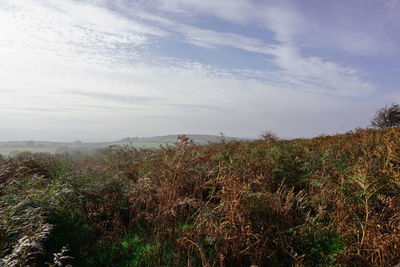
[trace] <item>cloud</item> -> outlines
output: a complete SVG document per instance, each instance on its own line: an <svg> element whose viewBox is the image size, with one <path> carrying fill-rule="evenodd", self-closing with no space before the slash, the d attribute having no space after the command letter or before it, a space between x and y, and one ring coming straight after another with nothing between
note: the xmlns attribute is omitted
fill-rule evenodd
<svg viewBox="0 0 400 267"><path fill-rule="evenodd" d="M164 11L165 12L176 13L182 16L188 16L186 17L195 16L200 14L211 15L231 22L243 24L253 20L254 16L259 14L258 13L254 14L256 10L253 2L248 0L238 0L234 1L224 0L219 1L205 0L201 1L189 0L173 0L169 1L155 0L153 1L148 1L147 7ZM257 4L262 5L262 2Z"/></svg>
<svg viewBox="0 0 400 267"><path fill-rule="evenodd" d="M125 18L114 12L102 7L85 3L70 0L64 1L49 1L43 0L34 2L22 0L17 2L4 2L0 14L0 28L2 33L0 37L0 53L6 49L8 54L12 47L18 53L22 51L38 54L49 54L67 59L91 62L95 64L105 64L137 57L140 53L138 49L149 44L149 37L163 37L166 33L156 27L147 26L137 21Z"/></svg>
<svg viewBox="0 0 400 267"><path fill-rule="evenodd" d="M270 62L280 69L279 75L272 75L277 79L273 82L282 86L292 85L298 89L317 93L348 96L358 96L373 92L373 85L363 80L362 74L358 69L316 57L303 56L296 42L296 38L308 22L293 7L273 1L267 4L256 4L251 1L238 1L230 5L223 1L224 9L218 9L212 1L172 1L167 4L151 1L144 6L155 6L165 12L179 12L192 15L207 14L236 23L255 23L263 26L275 33L275 39L278 43L268 44L258 39L240 34L204 29L165 18L161 15L152 15L136 5L129 10L142 15L123 16L116 11L110 11L104 1L84 2L64 1L50 2L42 0L40 5L34 5L29 2L14 6L20 15L8 29L0 40L14 40L13 47L30 45L30 49L36 49L42 52L53 51L66 59L85 61L95 65L111 65L118 66L123 62L135 60L143 61L141 49L146 47L151 42L172 35L182 35L186 43L206 48L229 47L263 55ZM5 26L13 20L2 15ZM119 8L128 5L124 1ZM30 28L24 29L28 24Z"/></svg>
<svg viewBox="0 0 400 267"><path fill-rule="evenodd" d="M272 1L262 4L244 0L230 4L226 1L219 1L217 5L225 6L219 10L213 1L200 1L178 0L163 4L159 3L156 8L166 12L178 13L189 16L212 15L220 19L226 20L232 23L245 23L259 25L266 28L274 33L274 44L269 44L259 39L238 34L199 28L195 26L179 23L166 19L156 19L154 15L149 17L149 19L171 29L170 31L181 34L186 42L198 46L210 49L221 47L230 47L240 49L244 51L256 53L265 56L265 61L272 63L281 70L274 72L280 75L272 75L276 78L275 83L280 83L282 87L291 84L293 89L308 91L316 93L343 96L362 96L370 93L375 89L374 85L364 79L362 70L352 66L345 66L332 60L326 60L316 56L304 56L298 41L302 34L307 32L310 21L297 11L295 7L283 2ZM355 48L366 43L357 44L353 42Z"/></svg>
<svg viewBox="0 0 400 267"><path fill-rule="evenodd" d="M276 39L282 43L276 46L274 54L276 56L273 62L282 69L284 74L300 86L305 90L309 90L313 92L327 94L343 96L361 96L369 93L374 90L374 86L360 78L361 74L357 68L343 66L336 62L324 60L315 56L303 56L296 42L296 34L295 29L301 27L295 25L301 25L305 22L296 11L290 9L277 7L268 10L266 18L269 29L275 32Z"/></svg>
<svg viewBox="0 0 400 267"><path fill-rule="evenodd" d="M242 35L226 32L219 32L211 30L205 29L201 29L196 27L190 26L181 25L176 28L184 35L187 42L191 44L203 47L210 48L220 47L223 46L237 48L248 52L252 52L267 55L272 55L274 49L274 45L267 45L262 41L256 38L253 38Z"/></svg>
<svg viewBox="0 0 400 267"><path fill-rule="evenodd" d="M150 97L148 96L125 95L121 94L105 93L92 92L80 91L73 91L71 92L67 92L67 94L82 96L103 100L113 101L132 104L148 104L155 103L161 100L155 96Z"/></svg>
<svg viewBox="0 0 400 267"><path fill-rule="evenodd" d="M198 132L214 134L221 131L229 135L254 136L266 129L274 130L281 136L309 136L325 132L350 130L369 107L365 104L355 108L355 100L346 97L362 97L374 89L372 85L363 80L363 70L314 56L307 56L303 53L298 37L305 24L304 19L297 11L276 1L258 6L252 1L143 1L128 4L124 1L33 1L22 0L17 2L6 1L0 2L0 73L2 81L0 85L0 105L3 109L0 119L7 122L9 129L43 129L43 138L47 140L46 129L53 134L80 139L82 133L101 139L119 138L123 136L152 135L176 132ZM161 46L170 40L195 46L199 49L222 49L229 47L259 55L266 63L275 66L267 71L255 68L221 68L206 62L153 54L152 46ZM275 35L273 39L258 37L242 32L221 31L197 25L195 21L203 19L205 15L232 23L266 28ZM327 123L325 119L335 116L336 120Z"/></svg>
<svg viewBox="0 0 400 267"><path fill-rule="evenodd" d="M370 93L374 90L374 86L368 82L364 81L359 77L360 73L357 69L349 67L344 67L337 63L330 61L324 61L317 57L303 57L295 46L291 44L283 45L277 48L275 53L276 57L274 61L282 70L282 75L286 76L288 81L292 81L293 85L300 89L317 93L341 96L362 96Z"/></svg>

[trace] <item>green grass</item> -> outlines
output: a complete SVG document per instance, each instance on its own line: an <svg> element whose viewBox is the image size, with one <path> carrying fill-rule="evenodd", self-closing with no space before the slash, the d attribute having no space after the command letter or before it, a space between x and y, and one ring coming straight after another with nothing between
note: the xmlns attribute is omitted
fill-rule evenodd
<svg viewBox="0 0 400 267"><path fill-rule="evenodd" d="M106 148L110 146L132 146L136 148L141 148L145 149L158 148L162 145L167 145L174 146L177 141L177 135L172 135L170 136L161 136L133 139L131 142L127 141L103 142L95 143L77 143L59 142L37 141L33 141L34 145L30 145L32 141L18 141L0 142L0 155L9 156L11 152L15 152L17 151L22 152L29 151L27 152L37 153L41 152L46 153L51 153L53 154L59 151L58 149L62 147L67 147L69 151L80 151L85 154L96 149ZM194 135L193 141L197 144L208 144L208 142L215 142L219 141L217 136Z"/></svg>
<svg viewBox="0 0 400 267"><path fill-rule="evenodd" d="M41 152L46 153L55 153L55 152L57 148L49 147L38 147L20 146L12 146L8 147L0 147L0 154L7 156L10 155L10 152L18 151L21 152L25 152L27 151L33 153L37 153Z"/></svg>

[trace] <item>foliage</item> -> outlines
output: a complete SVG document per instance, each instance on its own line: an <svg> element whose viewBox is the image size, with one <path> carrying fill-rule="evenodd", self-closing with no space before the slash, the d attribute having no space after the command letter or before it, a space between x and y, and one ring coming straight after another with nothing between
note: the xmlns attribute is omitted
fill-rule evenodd
<svg viewBox="0 0 400 267"><path fill-rule="evenodd" d="M66 154L57 156L26 154L13 158L6 158L0 165L0 266L64 266L69 264L75 266L279 266L392 266L400 263L400 128L383 130L360 129L348 134L307 139L242 142L224 142L220 144L196 145L182 135L174 147L138 150L131 147L111 147L91 156Z"/></svg>
<svg viewBox="0 0 400 267"><path fill-rule="evenodd" d="M392 105L388 106L386 106L376 111L376 115L374 117L371 121L371 123L373 127L383 129L398 126L400 126L400 105L398 104L393 103Z"/></svg>
<svg viewBox="0 0 400 267"><path fill-rule="evenodd" d="M264 131L263 131L260 136L261 139L266 141L273 140L278 140L278 139L277 135L273 132L268 130Z"/></svg>

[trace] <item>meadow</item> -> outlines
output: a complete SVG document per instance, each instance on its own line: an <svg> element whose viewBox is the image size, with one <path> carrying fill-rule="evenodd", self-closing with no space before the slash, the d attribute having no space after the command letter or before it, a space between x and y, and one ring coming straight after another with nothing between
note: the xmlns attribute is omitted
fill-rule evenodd
<svg viewBox="0 0 400 267"><path fill-rule="evenodd" d="M358 129L350 133L306 139L286 140L224 141L214 144L202 145L194 143L182 135L174 146L164 146L158 149L138 149L128 145L108 148L97 154L72 156L66 154L50 155L21 154L0 162L0 266L146 266L393 266L400 263L400 127L383 130Z"/></svg>
<svg viewBox="0 0 400 267"><path fill-rule="evenodd" d="M145 137L140 138L136 137L128 137L120 140L107 142L83 142L78 140L73 142L61 142L39 141L14 141L0 142L0 154L4 156L14 156L22 152L60 154L67 152L74 155L87 154L94 154L102 150L111 146L123 146L128 145L139 149L154 148L158 148L162 145L174 145L177 140L178 135L167 135L163 136ZM216 143L220 141L221 136L209 135L193 135L186 135L197 144L201 144ZM227 140L245 140L245 139L230 137L223 137Z"/></svg>

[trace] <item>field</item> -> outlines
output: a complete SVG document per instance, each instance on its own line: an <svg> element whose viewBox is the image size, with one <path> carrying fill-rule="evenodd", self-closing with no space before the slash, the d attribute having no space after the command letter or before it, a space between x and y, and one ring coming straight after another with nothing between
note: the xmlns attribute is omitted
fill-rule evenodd
<svg viewBox="0 0 400 267"><path fill-rule="evenodd" d="M400 263L400 127L384 130L357 130L347 134L306 139L286 140L227 141L205 145L195 144L182 135L176 145L154 149L137 149L131 146L110 147L94 155L38 155L24 154L4 160L0 165L0 266L58 266L69 264L73 266L336 266L393 266Z"/></svg>
<svg viewBox="0 0 400 267"><path fill-rule="evenodd" d="M48 153L52 154L59 153L68 152L72 154L89 154L102 149L112 146L121 146L128 145L137 148L158 148L162 145L174 145L177 140L178 135L169 135L165 136L161 136L142 138L126 138L118 141L93 143L84 143L79 141L71 142L59 142L37 141L22 141L0 142L0 154L6 156L14 156L21 152L42 153ZM197 144L204 144L220 142L221 138L220 136L208 135L186 135ZM244 139L229 137L222 137L229 141L234 140L244 140Z"/></svg>

